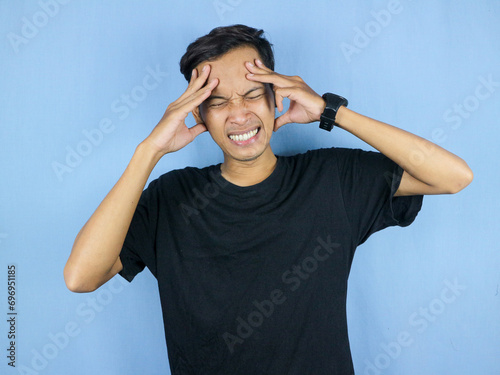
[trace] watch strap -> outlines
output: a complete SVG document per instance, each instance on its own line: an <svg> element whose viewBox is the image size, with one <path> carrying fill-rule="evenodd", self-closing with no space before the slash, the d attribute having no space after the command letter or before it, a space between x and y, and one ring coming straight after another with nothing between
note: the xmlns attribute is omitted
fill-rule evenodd
<svg viewBox="0 0 500 375"><path fill-rule="evenodd" d="M325 100L326 106L324 112L322 113L319 127L330 132L335 124L335 120L338 110L342 105L347 107L348 103L347 99L335 94L330 93L326 93L321 97Z"/></svg>

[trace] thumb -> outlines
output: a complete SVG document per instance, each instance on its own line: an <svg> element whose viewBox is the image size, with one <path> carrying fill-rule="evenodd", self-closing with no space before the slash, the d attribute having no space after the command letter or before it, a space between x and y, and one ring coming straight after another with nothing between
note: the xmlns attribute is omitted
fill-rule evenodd
<svg viewBox="0 0 500 375"><path fill-rule="evenodd" d="M277 131L280 127L284 125L292 122L290 119L288 112L288 111L282 115L276 118L275 120L274 127L274 131Z"/></svg>
<svg viewBox="0 0 500 375"><path fill-rule="evenodd" d="M191 133L192 137L193 140L195 138L199 135L208 130L207 129L204 123L199 123L190 128L189 131Z"/></svg>

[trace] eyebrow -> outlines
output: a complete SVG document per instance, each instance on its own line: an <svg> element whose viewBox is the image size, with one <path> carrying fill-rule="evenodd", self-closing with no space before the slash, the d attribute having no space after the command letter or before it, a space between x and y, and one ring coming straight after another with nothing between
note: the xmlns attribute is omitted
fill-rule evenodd
<svg viewBox="0 0 500 375"><path fill-rule="evenodd" d="M265 86L260 86L258 87L254 87L250 89L245 93L242 95L240 96L246 96L257 90L261 89L265 89ZM206 99L207 101L217 99L228 100L228 98L220 95L212 95Z"/></svg>

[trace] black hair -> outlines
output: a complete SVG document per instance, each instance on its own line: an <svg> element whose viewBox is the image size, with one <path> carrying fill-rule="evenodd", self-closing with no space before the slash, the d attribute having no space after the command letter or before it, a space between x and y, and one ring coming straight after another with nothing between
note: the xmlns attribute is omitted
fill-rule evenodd
<svg viewBox="0 0 500 375"><path fill-rule="evenodd" d="M255 48L265 66L274 71L274 55L271 43L263 36L265 31L239 24L235 25L215 28L208 34L197 39L188 46L185 53L180 60L180 70L188 82L190 80L193 69L203 61L213 61L230 51L237 48L248 46Z"/></svg>

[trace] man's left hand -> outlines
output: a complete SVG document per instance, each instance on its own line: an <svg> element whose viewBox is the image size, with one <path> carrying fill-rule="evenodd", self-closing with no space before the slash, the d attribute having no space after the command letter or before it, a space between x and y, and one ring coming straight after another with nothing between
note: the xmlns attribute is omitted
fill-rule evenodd
<svg viewBox="0 0 500 375"><path fill-rule="evenodd" d="M258 58L254 63L246 62L245 65L250 73L246 75L248 80L272 84L275 95L275 101L279 112L283 112L283 99L287 97L290 101L289 109L283 114L275 119L274 128L274 132L287 123L309 123L319 121L326 105L322 97L314 91L298 76L288 76L277 73L266 67Z"/></svg>

